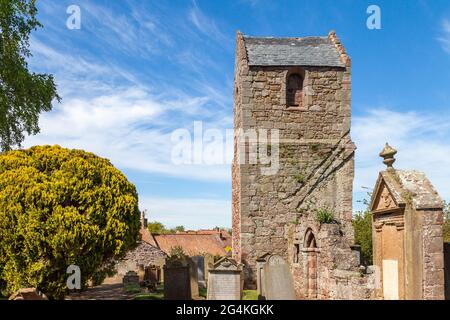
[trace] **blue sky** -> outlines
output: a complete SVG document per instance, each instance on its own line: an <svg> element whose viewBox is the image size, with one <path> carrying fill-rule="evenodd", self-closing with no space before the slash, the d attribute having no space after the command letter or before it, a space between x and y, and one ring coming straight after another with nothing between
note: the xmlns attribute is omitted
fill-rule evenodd
<svg viewBox="0 0 450 320"><path fill-rule="evenodd" d="M232 96L235 36L237 29L248 35L269 36L303 36L326 35L332 28L336 31L352 58L353 110L352 136L358 148L356 155L356 174L354 188L355 210L363 208L358 201L366 194L362 186L372 187L382 164L378 154L387 140L399 150L396 168L424 170L443 198L450 200L450 111L450 3L446 0L421 1L405 0L374 1L354 0L277 1L263 0L211 1L165 1L48 0L38 1L39 17L45 28L33 34L31 48L34 55L29 64L33 71L54 73L63 102L41 117L41 133L26 139L24 147L40 144L59 144L63 147L84 149L110 159L138 188L141 209L147 209L148 219L161 221L168 226L183 225L189 228L202 228L231 225L231 178L229 165L175 165L171 159L172 144L171 132L184 127L192 132L194 121L202 121L204 128L214 128L224 131L232 128ZM373 3L381 8L382 30L370 30L366 27L367 9ZM81 10L81 30L71 30L66 27L68 5L78 5Z"/></svg>

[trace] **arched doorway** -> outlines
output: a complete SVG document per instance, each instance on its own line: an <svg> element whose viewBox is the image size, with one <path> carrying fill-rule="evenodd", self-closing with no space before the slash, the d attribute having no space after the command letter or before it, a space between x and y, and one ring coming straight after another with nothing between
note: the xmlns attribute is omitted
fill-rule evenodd
<svg viewBox="0 0 450 320"><path fill-rule="evenodd" d="M312 229L309 228L305 233L303 249L305 253L306 257L305 262L306 260L306 269L307 289L306 291L308 298L317 298L317 245L315 237L313 233Z"/></svg>

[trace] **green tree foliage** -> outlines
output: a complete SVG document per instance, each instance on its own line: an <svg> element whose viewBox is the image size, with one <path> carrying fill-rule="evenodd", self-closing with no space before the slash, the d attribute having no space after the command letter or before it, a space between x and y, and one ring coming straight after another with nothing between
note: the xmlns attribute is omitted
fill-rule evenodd
<svg viewBox="0 0 450 320"><path fill-rule="evenodd" d="M155 221L147 223L147 227L148 229L151 234L162 234L166 233L166 231L165 227L162 223Z"/></svg>
<svg viewBox="0 0 450 320"><path fill-rule="evenodd" d="M120 171L113 167L109 161L84 151L64 149L58 146L39 146L26 150L6 152L0 155L0 280L4 293L11 293L22 287L35 287L53 298L61 298L66 293L67 267L73 264L80 267L83 286L91 279L97 285L111 270L113 260L121 257L137 243L140 225L137 193L135 188Z"/></svg>
<svg viewBox="0 0 450 320"><path fill-rule="evenodd" d="M352 222L355 234L355 243L361 246L361 254L363 262L367 265L371 265L373 262L372 236L372 215L369 210L362 212L358 212L354 217Z"/></svg>
<svg viewBox="0 0 450 320"><path fill-rule="evenodd" d="M0 150L9 150L14 146L19 146L24 139L24 131L28 134L35 134L39 132L38 122L40 112L52 110L52 102L55 98L59 101L60 99L56 91L56 87L52 75L34 73L29 71L26 59L32 55L29 49L29 37L31 32L42 26L36 18L37 11L34 0L0 0Z"/></svg>
<svg viewBox="0 0 450 320"><path fill-rule="evenodd" d="M171 229L167 229L162 223L157 221L152 221L154 222L150 222L146 225L150 233L155 234L174 234L178 232L184 232L186 227L182 226L175 226L177 227Z"/></svg>
<svg viewBox="0 0 450 320"><path fill-rule="evenodd" d="M172 258L176 258L180 259L187 256L186 255L186 254L181 246L175 246L170 248L169 257Z"/></svg>
<svg viewBox="0 0 450 320"><path fill-rule="evenodd" d="M179 263L183 264L187 262L188 257L181 246L175 246L170 248L169 254L166 260L166 264L170 265L174 265Z"/></svg>
<svg viewBox="0 0 450 320"><path fill-rule="evenodd" d="M183 226L176 226L173 230L176 232L174 233L179 232L183 232L185 231L185 227Z"/></svg>

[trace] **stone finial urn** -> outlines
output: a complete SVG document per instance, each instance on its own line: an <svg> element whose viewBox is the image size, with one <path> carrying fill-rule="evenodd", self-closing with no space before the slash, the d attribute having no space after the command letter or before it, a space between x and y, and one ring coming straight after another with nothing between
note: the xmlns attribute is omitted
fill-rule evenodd
<svg viewBox="0 0 450 320"><path fill-rule="evenodd" d="M383 158L384 159L383 162L387 167L389 169L394 169L393 166L393 165L396 160L394 157L397 152L397 150L392 147L387 143L386 142L384 149L380 152L379 156Z"/></svg>

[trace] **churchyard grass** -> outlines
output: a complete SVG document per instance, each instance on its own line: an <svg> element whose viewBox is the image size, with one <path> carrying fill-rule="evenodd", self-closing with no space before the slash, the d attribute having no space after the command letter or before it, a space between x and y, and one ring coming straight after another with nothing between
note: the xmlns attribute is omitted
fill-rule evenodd
<svg viewBox="0 0 450 320"><path fill-rule="evenodd" d="M124 286L124 291L128 293L140 293L141 291L141 289L139 285L137 284L128 284Z"/></svg>
<svg viewBox="0 0 450 320"><path fill-rule="evenodd" d="M158 285L158 286L155 291L156 292L145 293L141 293L136 295L134 299L135 300L163 300L164 298L164 289L163 285Z"/></svg>
<svg viewBox="0 0 450 320"><path fill-rule="evenodd" d="M256 290L244 290L243 293L243 300L258 300L258 295Z"/></svg>
<svg viewBox="0 0 450 320"><path fill-rule="evenodd" d="M207 297L207 288L199 288L199 296L205 298Z"/></svg>

